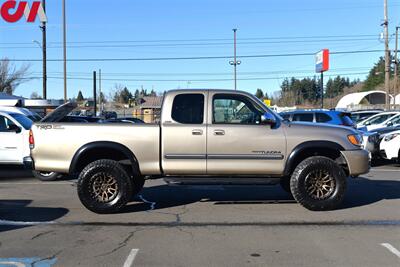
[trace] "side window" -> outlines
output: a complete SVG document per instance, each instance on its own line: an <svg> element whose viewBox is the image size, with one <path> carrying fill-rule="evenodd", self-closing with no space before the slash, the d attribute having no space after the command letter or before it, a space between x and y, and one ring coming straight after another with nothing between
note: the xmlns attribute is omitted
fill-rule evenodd
<svg viewBox="0 0 400 267"><path fill-rule="evenodd" d="M286 120L290 120L290 114L280 114L282 118Z"/></svg>
<svg viewBox="0 0 400 267"><path fill-rule="evenodd" d="M257 107L253 104L251 100L244 96L238 95L219 94L221 95L215 95L213 101L213 124L259 124L261 120L261 116L263 112L261 108Z"/></svg>
<svg viewBox="0 0 400 267"><path fill-rule="evenodd" d="M313 122L313 113L295 113L297 114L293 114L293 118L292 121L298 121Z"/></svg>
<svg viewBox="0 0 400 267"><path fill-rule="evenodd" d="M0 132L9 132L9 129L10 125L15 125L12 121L7 118L3 116L0 116Z"/></svg>
<svg viewBox="0 0 400 267"><path fill-rule="evenodd" d="M327 122L332 120L332 118L328 115L324 113L316 113L316 122L322 123Z"/></svg>
<svg viewBox="0 0 400 267"><path fill-rule="evenodd" d="M186 124L202 124L204 117L204 94L180 94L175 97L173 102L172 111L172 119L179 123Z"/></svg>

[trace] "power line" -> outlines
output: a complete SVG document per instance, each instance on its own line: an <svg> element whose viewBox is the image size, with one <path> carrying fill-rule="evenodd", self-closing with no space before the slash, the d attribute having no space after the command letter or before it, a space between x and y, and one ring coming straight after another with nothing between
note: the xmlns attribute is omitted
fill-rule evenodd
<svg viewBox="0 0 400 267"><path fill-rule="evenodd" d="M168 43L173 42L171 43L182 42L207 42L226 41L230 41L230 38L208 38L206 39L175 39L153 40L108 40L86 41L68 41L67 44L89 44L112 43ZM319 35L309 36L288 36L266 37L237 38L239 41L246 40L244 41L257 40L285 40L308 39L319 39L342 38L367 37L375 37L379 34L357 34L359 35L353 34L355 35L323 35L317 36ZM0 42L0 44L5 45L18 45L31 44L31 42ZM47 42L50 44L62 44L62 42Z"/></svg>
<svg viewBox="0 0 400 267"><path fill-rule="evenodd" d="M188 73L129 73L106 72L102 72L103 77L106 76L223 76L232 75L231 72L202 72L194 73L196 72ZM314 72L314 69L309 69L307 70L287 70L265 71L241 72L240 74L241 76L246 75L255 75L276 74L299 73L307 73ZM330 69L330 72L346 71L363 70L369 70L371 67L347 67L349 68L344 68ZM70 75L79 76L91 76L93 72L70 72L69 71ZM48 72L55 75L62 74L62 72L53 71L55 72ZM32 72L32 74L41 74L41 72Z"/></svg>
<svg viewBox="0 0 400 267"><path fill-rule="evenodd" d="M128 82L132 81L139 82L180 82L187 81L187 79L122 79L106 78L102 78L103 81L123 81ZM213 82L232 81L232 78L219 78L217 79L190 79L190 81L195 82ZM255 77L251 78L238 78L237 80L247 81L258 80L269 80L287 78L285 77ZM357 72L353 73L330 74L325 76L332 77L338 76L343 76L362 75L370 73L368 72ZM68 80L79 80L92 81L92 78L76 77L67 77ZM287 76L292 78L299 78L316 77L316 75L308 75L304 76ZM24 78L29 80L36 79L41 79L41 77L39 76L34 77L30 77ZM49 76L48 79L63 79L63 77Z"/></svg>
<svg viewBox="0 0 400 267"><path fill-rule="evenodd" d="M76 58L68 59L69 62L88 62L121 61L164 61L187 60L206 60L225 59L229 59L233 57L229 56L194 56L192 57L165 57L143 58ZM307 53L299 53L277 54L270 54L248 55L237 56L243 58L260 58L283 57L311 56L315 56L315 52L309 52ZM382 52L382 50L356 50L352 51L342 51L330 52L331 55L346 54L372 53ZM9 61L18 62L37 62L42 60L40 59L9 59ZM61 59L48 59L47 62L59 62L64 61Z"/></svg>

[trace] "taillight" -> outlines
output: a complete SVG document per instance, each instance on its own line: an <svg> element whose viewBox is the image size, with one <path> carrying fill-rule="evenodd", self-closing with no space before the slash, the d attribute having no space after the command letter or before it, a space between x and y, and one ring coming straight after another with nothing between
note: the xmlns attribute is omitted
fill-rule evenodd
<svg viewBox="0 0 400 267"><path fill-rule="evenodd" d="M34 138L32 130L30 130L29 133L29 145L30 149L33 149L34 147Z"/></svg>

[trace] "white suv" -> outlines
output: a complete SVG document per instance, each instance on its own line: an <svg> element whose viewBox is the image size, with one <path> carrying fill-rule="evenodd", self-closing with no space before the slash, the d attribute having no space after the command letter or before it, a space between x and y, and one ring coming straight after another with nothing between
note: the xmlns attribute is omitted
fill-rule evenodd
<svg viewBox="0 0 400 267"><path fill-rule="evenodd" d="M33 121L26 116L20 113L10 112L0 110L0 165L24 165L24 159L29 158L30 154L29 141L29 134ZM39 172L33 171L33 175L41 180L48 181L57 179L60 175L58 173L50 172Z"/></svg>
<svg viewBox="0 0 400 267"><path fill-rule="evenodd" d="M391 160L395 159L400 160L400 130L386 134L380 144L380 152L383 157L387 159Z"/></svg>

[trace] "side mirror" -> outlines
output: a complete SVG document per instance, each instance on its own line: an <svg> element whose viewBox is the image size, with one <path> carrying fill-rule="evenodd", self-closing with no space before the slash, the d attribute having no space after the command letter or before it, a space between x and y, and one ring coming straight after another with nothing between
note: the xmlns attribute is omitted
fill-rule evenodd
<svg viewBox="0 0 400 267"><path fill-rule="evenodd" d="M19 133L22 131L21 128L14 124L10 125L9 126L8 131L10 132L14 132L18 134Z"/></svg>
<svg viewBox="0 0 400 267"><path fill-rule="evenodd" d="M391 121L390 121L385 125L389 127L393 126L393 122Z"/></svg>
<svg viewBox="0 0 400 267"><path fill-rule="evenodd" d="M270 125L273 126L276 124L276 120L275 116L274 116L270 113L265 113L265 114L261 116L261 123L264 124Z"/></svg>

